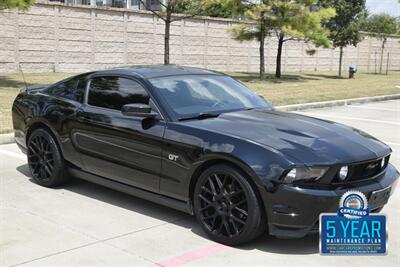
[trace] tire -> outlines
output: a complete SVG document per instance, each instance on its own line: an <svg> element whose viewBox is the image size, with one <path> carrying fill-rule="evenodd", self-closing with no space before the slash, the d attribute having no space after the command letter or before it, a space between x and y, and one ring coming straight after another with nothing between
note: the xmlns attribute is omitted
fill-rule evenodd
<svg viewBox="0 0 400 267"><path fill-rule="evenodd" d="M27 151L28 163L31 174L35 182L40 185L46 187L54 187L64 183L69 179L60 150L56 142L50 133L44 129L41 128L34 131L29 137L27 147Z"/></svg>
<svg viewBox="0 0 400 267"><path fill-rule="evenodd" d="M243 173L238 169L232 166L224 164L219 164L211 167L202 173L196 184L193 197L195 215L201 226L210 239L223 244L233 246L245 243L254 239L263 233L266 228L266 221L263 209L252 186Z"/></svg>

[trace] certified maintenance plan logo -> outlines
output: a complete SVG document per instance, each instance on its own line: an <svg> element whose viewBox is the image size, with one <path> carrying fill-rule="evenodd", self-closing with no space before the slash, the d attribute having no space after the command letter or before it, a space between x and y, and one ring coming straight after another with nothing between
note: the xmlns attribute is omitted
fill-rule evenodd
<svg viewBox="0 0 400 267"><path fill-rule="evenodd" d="M363 193L356 191L351 191L344 193L340 200L338 213L328 213L320 215L320 252L322 255L343 254L356 254L360 255L371 254L386 254L386 216L382 214L370 214L368 206L368 202L366 197Z"/></svg>

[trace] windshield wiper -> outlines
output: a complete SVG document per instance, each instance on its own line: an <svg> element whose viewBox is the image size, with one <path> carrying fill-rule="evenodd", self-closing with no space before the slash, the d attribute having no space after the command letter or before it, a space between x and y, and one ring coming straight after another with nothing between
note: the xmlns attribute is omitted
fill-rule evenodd
<svg viewBox="0 0 400 267"><path fill-rule="evenodd" d="M199 114L192 116L182 117L178 119L179 121L195 119L199 119L199 120L201 119L214 118L219 116L221 114L217 113L199 113Z"/></svg>

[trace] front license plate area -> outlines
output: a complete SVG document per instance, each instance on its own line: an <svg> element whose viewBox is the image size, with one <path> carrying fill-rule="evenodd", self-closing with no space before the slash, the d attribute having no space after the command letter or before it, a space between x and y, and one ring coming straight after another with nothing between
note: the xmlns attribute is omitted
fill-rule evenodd
<svg viewBox="0 0 400 267"><path fill-rule="evenodd" d="M370 210L384 206L387 203L391 193L391 187L387 187L389 188L381 189L383 190L373 191L372 193L369 200L369 204Z"/></svg>

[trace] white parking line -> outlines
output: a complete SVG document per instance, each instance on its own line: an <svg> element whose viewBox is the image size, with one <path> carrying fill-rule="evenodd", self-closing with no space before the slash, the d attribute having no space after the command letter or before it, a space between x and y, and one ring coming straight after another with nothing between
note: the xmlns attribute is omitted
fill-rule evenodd
<svg viewBox="0 0 400 267"><path fill-rule="evenodd" d="M5 150L1 150L0 148L0 154L6 155L9 156L20 159L26 161L26 159L27 159L25 155L23 154L12 152Z"/></svg>
<svg viewBox="0 0 400 267"><path fill-rule="evenodd" d="M400 109L395 109L383 108L375 107L363 106L349 105L346 107L354 108L367 109L376 110L387 111L400 112Z"/></svg>
<svg viewBox="0 0 400 267"><path fill-rule="evenodd" d="M384 141L381 141L388 145L400 146L400 143L396 143Z"/></svg>
<svg viewBox="0 0 400 267"><path fill-rule="evenodd" d="M307 112L299 112L299 114L301 114L314 117L322 117L338 119L353 120L371 122L384 124L399 125L400 125L400 122L388 121L380 120L376 120L361 118L349 117L332 115L318 114Z"/></svg>

